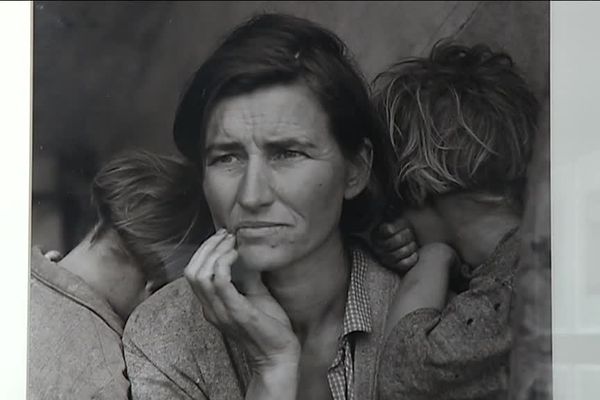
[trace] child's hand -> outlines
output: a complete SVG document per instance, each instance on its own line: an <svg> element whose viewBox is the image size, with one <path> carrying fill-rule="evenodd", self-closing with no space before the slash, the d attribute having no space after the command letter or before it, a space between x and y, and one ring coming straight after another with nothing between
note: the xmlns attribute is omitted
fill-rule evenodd
<svg viewBox="0 0 600 400"><path fill-rule="evenodd" d="M408 271L403 278L397 293L390 307L386 329L386 335L390 332L391 328L397 324L404 316L416 310L423 309L432 309L443 310L448 297L448 286L450 270L458 262L458 256L453 248L443 243L431 243L420 247L419 252L419 260L416 266Z"/></svg>
<svg viewBox="0 0 600 400"><path fill-rule="evenodd" d="M56 250L52 250L46 251L44 247L39 247L44 257L49 260L53 262L57 262L61 260L63 256L60 252Z"/></svg>
<svg viewBox="0 0 600 400"><path fill-rule="evenodd" d="M384 266L398 272L406 272L416 264L419 258L417 251L418 247L415 241L413 232L407 220L403 218L396 218L396 219L382 223L373 231L372 238L372 247L376 255Z"/></svg>

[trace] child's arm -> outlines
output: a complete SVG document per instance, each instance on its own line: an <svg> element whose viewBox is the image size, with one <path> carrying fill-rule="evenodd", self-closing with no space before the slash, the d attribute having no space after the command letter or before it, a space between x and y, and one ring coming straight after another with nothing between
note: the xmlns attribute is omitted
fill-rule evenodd
<svg viewBox="0 0 600 400"><path fill-rule="evenodd" d="M389 332L403 317L412 312L421 309L435 309L440 311L444 308L448 292L448 285L450 270L457 260L457 255L451 247L442 243L432 243L419 248L419 256L417 264L408 271L404 277L389 311L386 327L386 337Z"/></svg>
<svg viewBox="0 0 600 400"><path fill-rule="evenodd" d="M512 293L512 283L518 263L519 240L512 238L497 248L496 255L487 262L470 272L468 289L456 295L441 311L432 308L415 310L403 316L390 328L380 362L379 391L381 400L402 398L411 399L445 398L450 399L493 399L506 397L508 358L511 346L511 333L509 321Z"/></svg>
<svg viewBox="0 0 600 400"><path fill-rule="evenodd" d="M383 266L399 273L404 273L401 285L388 314L387 327L388 332L402 317L418 309L436 309L440 312L445 304L448 293L448 284L450 269L457 259L455 251L448 245L441 243L434 243L428 244L418 249L412 229L407 220L402 218L395 218L382 223L374 231L371 238L371 244L374 251Z"/></svg>

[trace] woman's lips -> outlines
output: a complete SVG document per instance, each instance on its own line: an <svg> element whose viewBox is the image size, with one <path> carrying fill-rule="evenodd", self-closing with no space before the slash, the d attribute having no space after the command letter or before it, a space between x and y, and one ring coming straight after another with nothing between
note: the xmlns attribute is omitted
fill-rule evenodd
<svg viewBox="0 0 600 400"><path fill-rule="evenodd" d="M259 221L253 221L251 222L244 222L239 224L235 227L236 236L244 238L258 238L271 235L277 233L282 229L288 226L287 224Z"/></svg>

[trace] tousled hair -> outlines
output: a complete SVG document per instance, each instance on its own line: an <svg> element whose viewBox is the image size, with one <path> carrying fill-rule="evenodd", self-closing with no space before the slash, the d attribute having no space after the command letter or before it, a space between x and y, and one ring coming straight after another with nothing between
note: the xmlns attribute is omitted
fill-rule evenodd
<svg viewBox="0 0 600 400"><path fill-rule="evenodd" d="M106 163L96 175L92 184L92 203L97 211L98 221L91 235L92 245L109 231L114 232L121 241L119 249L138 263L147 279L164 283L180 274L192 253L212 231L212 225L202 193L197 171L194 165L186 161L171 157L159 155L144 151L135 151L123 154Z"/></svg>
<svg viewBox="0 0 600 400"><path fill-rule="evenodd" d="M480 44L470 47L460 45L447 41L440 41L433 48L428 57L406 59L395 64L375 79L376 92L375 101L380 114L384 119L395 155L393 171L393 187L402 202L412 205L423 205L430 197L457 191L479 193L521 205L527 167L531 154L533 137L536 129L539 111L539 103L507 53L491 51L488 46Z"/></svg>

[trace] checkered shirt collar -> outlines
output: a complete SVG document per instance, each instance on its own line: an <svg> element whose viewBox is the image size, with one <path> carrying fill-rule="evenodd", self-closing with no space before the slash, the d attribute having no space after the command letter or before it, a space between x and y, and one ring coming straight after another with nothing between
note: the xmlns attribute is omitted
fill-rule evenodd
<svg viewBox="0 0 600 400"><path fill-rule="evenodd" d="M343 321L343 333L342 338L353 332L371 332L372 328L371 315L371 311L367 289L367 280L366 275L368 267L368 260L366 254L358 248L351 249L351 267L350 282Z"/></svg>

